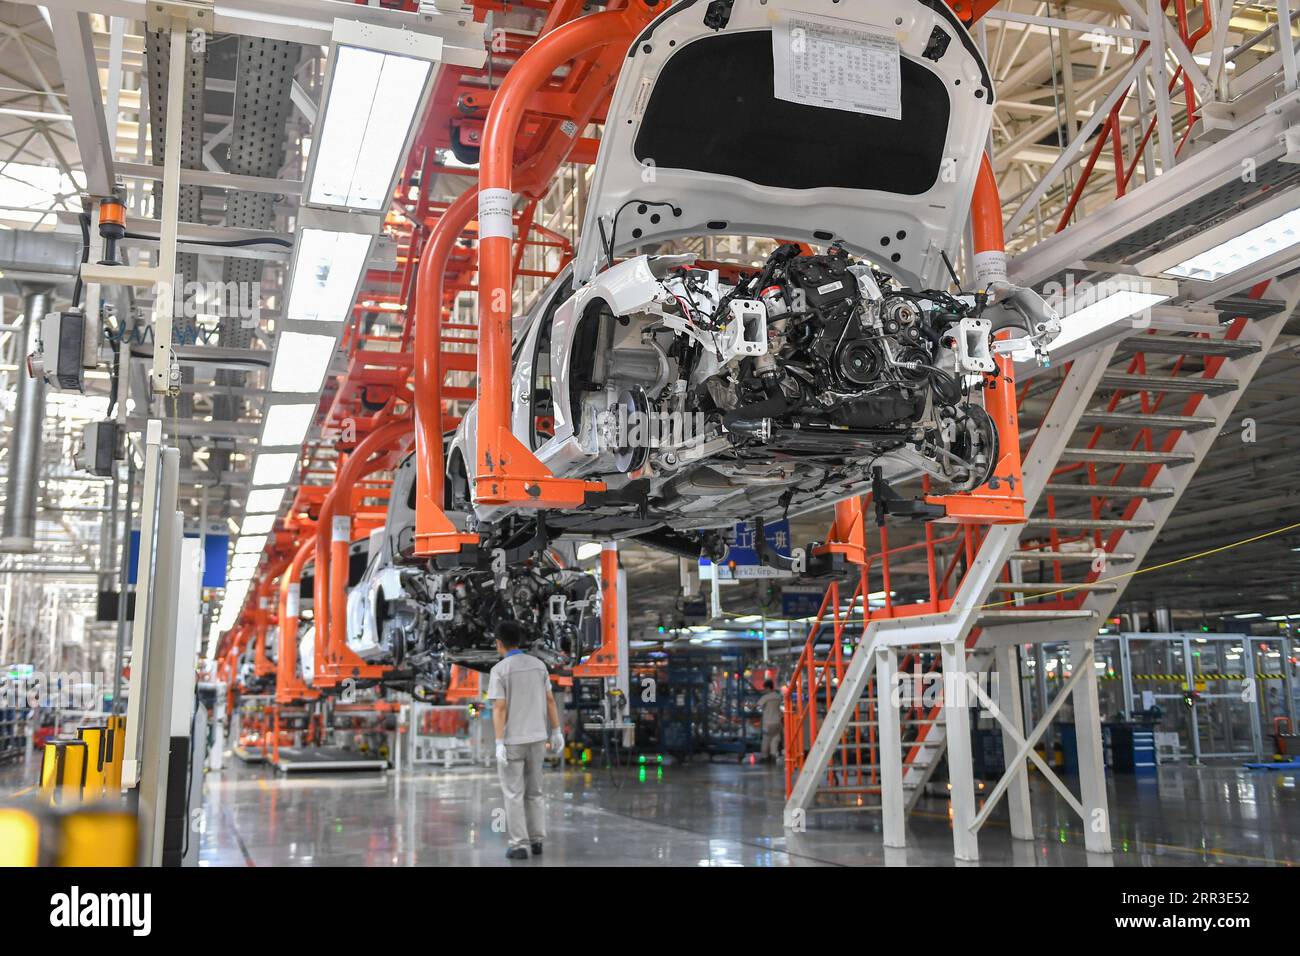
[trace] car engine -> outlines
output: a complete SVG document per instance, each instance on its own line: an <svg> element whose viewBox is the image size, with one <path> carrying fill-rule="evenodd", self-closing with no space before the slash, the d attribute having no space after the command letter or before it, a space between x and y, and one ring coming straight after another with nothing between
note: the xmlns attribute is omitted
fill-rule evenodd
<svg viewBox="0 0 1300 956"><path fill-rule="evenodd" d="M376 593L375 616L386 658L394 665L396 682L405 674L418 694L446 689L452 664L486 672L500 659L495 647L495 622L513 620L524 626L533 639L522 649L543 661L551 670L568 668L593 648L599 640L599 602L596 579L587 574L558 567L544 558L529 564L504 568L503 572L465 570L435 575L414 567L401 569L401 596L390 600Z"/></svg>
<svg viewBox="0 0 1300 956"><path fill-rule="evenodd" d="M977 397L982 389L996 386L994 353L1030 348L1045 361L1045 345L1060 331L1056 316L1031 292L1006 286L969 295L904 289L890 276L833 245L822 254L801 254L801 246L785 243L754 272L696 265L692 256L663 256L643 260L654 277L652 301L615 315L599 298L586 307L600 307L611 331L602 382L578 383L589 392L602 383L613 404L600 411L597 444L614 452L613 466L631 479L650 478L654 510L691 512L691 503L743 494L749 514L758 514L773 501L824 485L862 480L878 457L894 453L936 478L946 491L966 491L987 483L998 460L998 431ZM654 422L650 440L636 433L635 423ZM1020 333L1018 338L994 341L1006 328Z"/></svg>

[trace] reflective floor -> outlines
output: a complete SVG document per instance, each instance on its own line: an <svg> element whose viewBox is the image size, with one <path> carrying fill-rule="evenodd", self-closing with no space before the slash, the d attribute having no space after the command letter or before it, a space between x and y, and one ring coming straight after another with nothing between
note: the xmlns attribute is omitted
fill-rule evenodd
<svg viewBox="0 0 1300 956"><path fill-rule="evenodd" d="M781 828L782 780L778 771L758 765L715 762L633 771L548 771L545 780L549 834L543 857L515 863L504 858L505 838L498 825L501 802L494 772L479 769L407 770L399 774L288 776L232 758L225 770L207 774L203 865L629 865L722 866L745 865L952 865L951 836L944 800L930 800L908 819L908 849L884 851L875 819L865 814L813 814L805 833L789 834ZM1031 777L1039 839L1032 843L1011 840L1001 809L984 829L980 842L982 865L1288 865L1300 863L1300 820L1295 775L1244 771L1235 768L1166 766L1158 779L1137 784L1130 776L1110 781L1115 854L1103 857L1084 853L1081 824L1040 778Z"/></svg>

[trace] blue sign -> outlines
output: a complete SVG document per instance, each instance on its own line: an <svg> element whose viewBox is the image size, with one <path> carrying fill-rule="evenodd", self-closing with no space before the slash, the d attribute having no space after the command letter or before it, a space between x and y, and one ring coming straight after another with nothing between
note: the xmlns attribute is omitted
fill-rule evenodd
<svg viewBox="0 0 1300 956"><path fill-rule="evenodd" d="M201 584L202 588L224 588L226 584L227 561L229 545L229 534L209 534L204 536L204 570ZM128 569L128 580L131 585L137 584L141 531L132 530ZM197 534L186 533L185 538L198 538Z"/></svg>
<svg viewBox="0 0 1300 956"><path fill-rule="evenodd" d="M719 580L723 581L742 578L771 578L792 576L792 572L782 570L761 563L755 546L755 528L749 521L736 524L734 542L730 547L723 562L718 568ZM788 559L791 555L791 537L788 519L764 523L764 537L769 554ZM700 561L702 578L712 578L713 564L703 557Z"/></svg>
<svg viewBox="0 0 1300 956"><path fill-rule="evenodd" d="M735 539L727 554L725 561L740 566L756 566L761 563L755 545L755 528L749 521L737 524L735 531ZM790 529L788 520L764 523L764 537L768 551L789 559L791 551Z"/></svg>
<svg viewBox="0 0 1300 956"><path fill-rule="evenodd" d="M792 586L783 588L781 594L782 617L789 619L813 617L817 615L821 608L825 595L824 589L810 586L806 587Z"/></svg>

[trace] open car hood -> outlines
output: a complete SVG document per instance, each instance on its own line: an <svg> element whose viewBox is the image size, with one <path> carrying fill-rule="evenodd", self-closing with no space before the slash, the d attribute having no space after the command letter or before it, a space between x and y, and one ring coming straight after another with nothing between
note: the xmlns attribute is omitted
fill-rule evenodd
<svg viewBox="0 0 1300 956"><path fill-rule="evenodd" d="M946 281L941 252L953 253L959 244L992 114L993 94L989 73L971 38L943 0L681 0L650 24L629 51L610 106L576 258L575 275L584 283L614 255L661 240L688 234L745 235L825 244L834 239L887 269L912 288L934 288Z"/></svg>

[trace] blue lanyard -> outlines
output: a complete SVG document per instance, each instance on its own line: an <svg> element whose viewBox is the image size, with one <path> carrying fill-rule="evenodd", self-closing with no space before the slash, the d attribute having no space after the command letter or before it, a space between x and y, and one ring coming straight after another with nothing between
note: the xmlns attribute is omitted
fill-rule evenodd
<svg viewBox="0 0 1300 956"><path fill-rule="evenodd" d="M513 649L508 651L505 655L507 658L514 655L523 654L522 650L518 649Z"/></svg>

